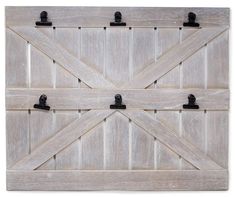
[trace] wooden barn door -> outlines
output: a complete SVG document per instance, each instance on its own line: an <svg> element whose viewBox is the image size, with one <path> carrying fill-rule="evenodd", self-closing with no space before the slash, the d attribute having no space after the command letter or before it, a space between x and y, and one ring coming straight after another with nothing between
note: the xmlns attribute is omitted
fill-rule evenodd
<svg viewBox="0 0 235 197"><path fill-rule="evenodd" d="M229 9L149 8L101 8L61 7L6 7L6 124L7 146L7 190L224 190L228 188L228 117L229 101L228 78L228 43ZM182 27L183 22L187 20L187 14L191 11L196 13L201 27ZM47 27L35 27L35 21L39 20L39 13L45 9L48 13L48 19L54 25ZM121 11L126 26L109 26L109 22L114 20L113 15L116 10ZM46 103L51 110L35 109L33 104L39 104L39 97L44 94L48 97ZM199 109L186 109L182 106L188 103L189 94L194 94ZM115 104L115 94L120 94L126 109L110 109L110 105Z"/></svg>

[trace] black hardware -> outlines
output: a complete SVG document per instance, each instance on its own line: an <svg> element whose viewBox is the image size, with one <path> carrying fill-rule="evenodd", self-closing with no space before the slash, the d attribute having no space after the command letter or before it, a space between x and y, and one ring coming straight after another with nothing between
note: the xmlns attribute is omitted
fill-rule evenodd
<svg viewBox="0 0 235 197"><path fill-rule="evenodd" d="M50 110L50 105L49 107L46 103L47 99L47 96L44 94L40 96L39 100L39 104L35 104L34 107L34 108L46 110Z"/></svg>
<svg viewBox="0 0 235 197"><path fill-rule="evenodd" d="M196 20L196 14L192 12L189 12L188 15L188 22L184 22L183 25L183 26L192 27L199 27L200 25L200 24L195 22Z"/></svg>
<svg viewBox="0 0 235 197"><path fill-rule="evenodd" d="M40 17L41 21L36 21L36 23L34 23L38 26L52 26L52 22L49 22L48 19L48 13L46 11L42 11L40 14Z"/></svg>
<svg viewBox="0 0 235 197"><path fill-rule="evenodd" d="M110 26L126 26L126 23L124 22L122 22L122 16L121 12L117 11L116 13L115 11L114 18L115 22L110 22Z"/></svg>
<svg viewBox="0 0 235 197"><path fill-rule="evenodd" d="M199 109L199 105L198 105L194 102L196 102L196 99L194 95L192 94L191 93L188 97L188 104L184 104L183 107L185 109Z"/></svg>
<svg viewBox="0 0 235 197"><path fill-rule="evenodd" d="M126 105L123 105L122 102L122 96L120 94L116 94L115 97L115 104L114 105L110 105L110 109L126 109Z"/></svg>

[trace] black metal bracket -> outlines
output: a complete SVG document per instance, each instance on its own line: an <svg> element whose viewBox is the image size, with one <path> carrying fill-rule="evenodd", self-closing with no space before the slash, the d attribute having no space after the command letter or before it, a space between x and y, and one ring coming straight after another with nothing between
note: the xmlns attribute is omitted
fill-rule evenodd
<svg viewBox="0 0 235 197"><path fill-rule="evenodd" d="M115 97L115 104L111 105L110 104L110 109L126 109L126 105L123 105L122 102L122 96L120 94L116 94Z"/></svg>
<svg viewBox="0 0 235 197"><path fill-rule="evenodd" d="M196 20L196 14L192 12L189 12L188 15L188 22L184 22L183 25L183 26L190 27L199 27L200 25L200 24L195 22Z"/></svg>
<svg viewBox="0 0 235 197"><path fill-rule="evenodd" d="M191 93L188 97L188 104L184 104L183 107L185 109L199 109L199 105L198 105L194 102L196 102L196 99L194 95L192 94Z"/></svg>
<svg viewBox="0 0 235 197"><path fill-rule="evenodd" d="M47 99L47 96L44 94L40 96L39 100L39 104L35 104L34 107L35 108L45 110L50 110L50 105L49 107L46 103Z"/></svg>
<svg viewBox="0 0 235 197"><path fill-rule="evenodd" d="M124 22L122 22L122 16L121 12L117 11L116 11L114 15L114 19L115 21L114 22L110 22L110 26L126 26L126 23Z"/></svg>
<svg viewBox="0 0 235 197"><path fill-rule="evenodd" d="M36 21L35 25L36 23L36 26L52 26L52 22L48 21L48 13L46 11L42 11L40 14L40 17L41 21Z"/></svg>

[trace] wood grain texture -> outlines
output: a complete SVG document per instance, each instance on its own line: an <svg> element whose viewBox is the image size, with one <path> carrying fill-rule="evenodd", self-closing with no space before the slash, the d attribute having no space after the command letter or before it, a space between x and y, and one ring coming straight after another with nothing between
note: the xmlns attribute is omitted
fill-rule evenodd
<svg viewBox="0 0 235 197"><path fill-rule="evenodd" d="M60 45L50 38L41 32L37 28L23 27L11 27L12 30L28 41L35 47L42 51L61 65L72 74L82 80L86 83L92 87L97 87L110 88L115 86L109 82L101 75L96 71L88 66L77 58L75 57Z"/></svg>
<svg viewBox="0 0 235 197"><path fill-rule="evenodd" d="M28 56L27 51L27 42L13 32L9 29L7 27L6 32L6 87L27 87L28 85L28 67L27 60Z"/></svg>
<svg viewBox="0 0 235 197"><path fill-rule="evenodd" d="M32 151L30 155L25 157L14 165L12 169L30 169L32 170L36 168L44 162L73 142L81 136L87 132L96 125L100 123L102 120L114 112L110 111L106 111L104 110L96 111L92 110L84 114L80 119L76 119L70 124L69 125L58 132L52 137L39 146L38 148L33 151Z"/></svg>
<svg viewBox="0 0 235 197"><path fill-rule="evenodd" d="M103 134L104 136L103 129L103 125L101 124L99 124L88 133L81 137L81 162L81 169L84 170L96 170L103 169L104 163L104 150Z"/></svg>
<svg viewBox="0 0 235 197"><path fill-rule="evenodd" d="M75 57L79 58L80 56L80 49L81 45L80 38L80 31L76 28L56 28L54 31L54 40L62 46L70 53ZM78 87L79 85L78 78L70 73L69 71L64 68L64 67L57 63L55 63L56 67L56 87L59 88Z"/></svg>
<svg viewBox="0 0 235 197"><path fill-rule="evenodd" d="M127 111L121 111L121 113L125 115L131 119L131 120L144 129L159 140L162 143L175 152L183 158L191 163L199 169L203 170L208 169L222 169L222 167L208 157L201 151L197 148L184 139L180 137L179 137L158 119L154 119L151 115L143 111L129 110L125 110Z"/></svg>
<svg viewBox="0 0 235 197"><path fill-rule="evenodd" d="M6 114L6 129L7 131L6 136L6 140L7 160L7 169L11 168L14 164L22 158L30 153L30 147L29 142L30 144L29 127L29 116L28 111L18 111L20 112L12 111L7 111Z"/></svg>
<svg viewBox="0 0 235 197"><path fill-rule="evenodd" d="M7 190L228 190L228 170L219 170L205 171L201 170L173 171L175 170L167 171L162 170L160 171L147 170L141 171L126 171L124 170L120 171L50 171L7 171Z"/></svg>
<svg viewBox="0 0 235 197"><path fill-rule="evenodd" d="M154 137L150 135L141 128L135 124L132 124L131 149L132 153L131 154L131 169L138 169L147 170L154 169Z"/></svg>
<svg viewBox="0 0 235 197"><path fill-rule="evenodd" d="M106 120L105 129L105 152L105 169L113 170L114 169L118 170L119 169L128 169L129 161L129 119L124 116L118 112L116 112Z"/></svg>
<svg viewBox="0 0 235 197"><path fill-rule="evenodd" d="M105 77L117 86L119 86L124 83L128 81L129 81L129 43L130 39L129 38L129 29L125 28L126 29L120 28L116 29L112 28L107 28L106 31L106 38L105 65Z"/></svg>
<svg viewBox="0 0 235 197"><path fill-rule="evenodd" d="M130 109L140 109L177 110L182 109L182 105L188 102L187 96L193 93L197 99L197 102L200 107L200 110L219 110L223 109L225 110L229 108L229 91L226 89L207 89L209 90L201 89L166 89L166 88L139 90L135 89L117 90L85 89L67 88L65 89L6 89L6 109L33 109L33 105L38 102L38 98L42 93L46 94L48 98L47 102L51 107L53 109L109 109L110 105L114 103L114 95L121 94L123 99L123 103Z"/></svg>
<svg viewBox="0 0 235 197"><path fill-rule="evenodd" d="M228 143L229 139L228 134L228 112L226 111L214 111L212 112L208 112L207 115L207 154L220 165L225 168L227 169L228 167Z"/></svg>
<svg viewBox="0 0 235 197"><path fill-rule="evenodd" d="M208 43L207 52L207 57L208 71L209 69L208 76L208 88L213 88L217 87L222 88L228 88L229 78L228 73L229 75L229 54L228 49L229 51L229 45L228 30L222 34L215 39Z"/></svg>
<svg viewBox="0 0 235 197"><path fill-rule="evenodd" d="M134 77L130 82L123 85L124 88L145 88L157 79L159 78L171 70L194 53L204 45L211 40L226 30L225 28L202 28L183 41L183 42L177 45L176 45L170 50L159 58L157 62L150 65L139 74Z"/></svg>
<svg viewBox="0 0 235 197"><path fill-rule="evenodd" d="M187 20L187 16L189 12L193 12L197 14L197 19L202 27L215 26L229 26L230 22L230 12L229 8L197 8L193 7L187 8L172 8L154 7L150 8L136 7L66 7L45 7L40 6L34 7L23 7L9 6L5 8L6 10L6 25L9 26L17 25L28 26L35 26L35 21L38 21L41 10L46 10L48 13L49 20L52 21L54 26L58 27L76 27L80 26L85 27L102 27L109 26L110 21L114 21L113 17L114 13L118 10L122 13L123 17L123 21L127 23L128 26L138 26L153 27L157 26L176 27L182 26L183 22Z"/></svg>

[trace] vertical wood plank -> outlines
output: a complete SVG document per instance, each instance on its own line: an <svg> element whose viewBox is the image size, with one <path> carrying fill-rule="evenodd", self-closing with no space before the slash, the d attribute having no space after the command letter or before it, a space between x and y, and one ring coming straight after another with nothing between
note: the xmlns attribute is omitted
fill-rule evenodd
<svg viewBox="0 0 235 197"><path fill-rule="evenodd" d="M180 39L180 35L179 30L178 28L158 28L157 33L157 42L156 55L157 59L162 55L172 48L174 46L179 43ZM158 87L165 88L163 87L170 88L179 88L179 81L180 83L179 76L179 67L177 66L159 79L157 82L156 87Z"/></svg>
<svg viewBox="0 0 235 197"><path fill-rule="evenodd" d="M91 67L100 72L101 73L103 73L104 66L104 62L105 44L105 30L102 28L82 28L81 31L81 60L83 61Z"/></svg>
<svg viewBox="0 0 235 197"><path fill-rule="evenodd" d="M117 112L111 116L106 120L105 137L105 154L106 152L105 159L105 165L106 169L128 169L129 161L129 151L128 153L129 145L128 147L129 139L129 120L121 114Z"/></svg>
<svg viewBox="0 0 235 197"><path fill-rule="evenodd" d="M130 30L126 28L107 28L106 31L106 37L105 68L105 76L115 84L120 85L128 81L129 79L129 36Z"/></svg>
<svg viewBox="0 0 235 197"><path fill-rule="evenodd" d="M211 41L207 46L207 56L208 72L207 77L208 81L207 82L208 88L228 88L229 77L228 72L229 74L229 48L228 31L226 31L218 37Z"/></svg>
<svg viewBox="0 0 235 197"><path fill-rule="evenodd" d="M31 150L33 150L39 146L39 145L47 140L55 134L54 123L54 116L52 111L44 112L46 111L31 111L30 118L30 126L31 146ZM45 164L46 165L42 165L37 169L54 169L55 165L54 158L50 159L52 160L48 160Z"/></svg>
<svg viewBox="0 0 235 197"><path fill-rule="evenodd" d="M41 52L37 49L32 46L31 47L31 87L37 88L48 87L53 87L53 74L54 68L53 70L54 65L52 60L47 56Z"/></svg>
<svg viewBox="0 0 235 197"><path fill-rule="evenodd" d="M133 75L135 75L142 71L144 68L155 61L155 40L154 35L155 37L155 32L153 28L133 28L133 39L132 43L133 47L133 51L131 55L133 67Z"/></svg>
<svg viewBox="0 0 235 197"><path fill-rule="evenodd" d="M56 169L59 170L78 169L79 167L79 143L77 139L75 142L74 142L63 150L56 154ZM56 111L56 127L55 129L57 132L68 125L77 118L79 117L79 113L76 111Z"/></svg>
<svg viewBox="0 0 235 197"><path fill-rule="evenodd" d="M10 30L8 28L6 31L6 87L27 87L28 77L27 78L28 73L27 60L27 42Z"/></svg>
<svg viewBox="0 0 235 197"><path fill-rule="evenodd" d="M143 129L134 124L132 124L132 141L131 139L132 145L131 144L132 149L131 152L132 150L131 157L132 155L131 161L131 165L132 169L154 169L154 137L149 135L149 134L144 131L143 130Z"/></svg>
<svg viewBox="0 0 235 197"><path fill-rule="evenodd" d="M10 169L11 166L19 160L21 159L28 154L29 154L30 149L29 142L29 116L28 111L7 111L6 114L6 133L7 141L6 145L7 149L7 169Z"/></svg>
<svg viewBox="0 0 235 197"><path fill-rule="evenodd" d="M207 114L207 154L216 162L223 167L227 169L228 167L228 112L226 111L208 111Z"/></svg>
<svg viewBox="0 0 235 197"><path fill-rule="evenodd" d="M179 156L163 144L159 142L158 141L156 149L157 155L157 169L164 170L162 169L168 170L166 169L172 170L179 169ZM179 135L179 112L167 111L157 111L156 116L158 118L163 122L163 124L170 128L172 131L176 132L177 135Z"/></svg>
<svg viewBox="0 0 235 197"><path fill-rule="evenodd" d="M71 53L73 56L78 57L80 56L80 31L76 28L56 28L55 31L55 40ZM79 86L78 79L58 64L56 64L56 87L59 88L73 87L77 87Z"/></svg>
<svg viewBox="0 0 235 197"><path fill-rule="evenodd" d="M81 147L82 151L81 158L81 169L90 170L96 170L103 169L103 152L104 154L103 147L104 147L103 142L103 126L104 125L100 124L83 136L81 138Z"/></svg>

